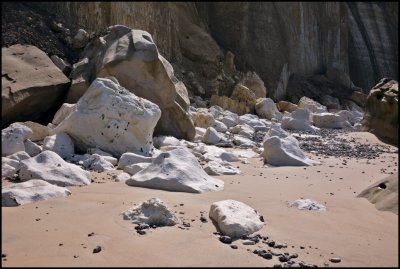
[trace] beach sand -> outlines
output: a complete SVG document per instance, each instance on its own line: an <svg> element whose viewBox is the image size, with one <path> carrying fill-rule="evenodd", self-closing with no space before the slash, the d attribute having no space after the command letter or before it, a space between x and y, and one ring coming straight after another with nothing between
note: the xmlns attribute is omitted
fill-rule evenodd
<svg viewBox="0 0 400 269"><path fill-rule="evenodd" d="M2 260L2 266L127 266L131 267L148 266L265 266L269 267L280 263L276 255L270 261L252 253L254 249L272 249L265 244L243 245L241 239L234 242L239 248L234 249L218 240L218 236L213 234L216 230L208 215L211 204L219 200L232 199L243 202L257 210L264 217L265 225L258 233L278 242L287 244L288 248L272 250L278 253L296 253L300 256L295 260L318 265L323 268L325 262L332 266L393 266L398 267L398 215L390 211L381 211L365 198L357 198L357 195L372 184L398 171L398 153L385 153L374 159L352 159L317 156L307 153L311 159L320 161L321 165L309 167L265 167L261 158L249 158L250 163L246 164L239 162L233 163L242 170L242 175L224 176L214 176L225 181L224 191L195 194L131 187L122 182L114 182L111 175L119 172L92 173L92 179L97 181L85 187L67 187L73 193L68 198L43 201L12 208L2 207L2 253L7 255ZM158 197L176 212L176 216L192 225L187 229L181 229L179 225L147 230L147 234L139 236L131 222L122 219L121 213L153 197ZM288 207L288 203L300 198L308 198L325 205L327 211L309 211ZM373 134L364 132L356 132L343 135L347 140L353 138L364 143L383 145ZM333 263L328 260L336 256L341 258L341 263ZM200 222L201 210L209 221L205 223ZM99 244L102 248L101 252L93 254L93 250ZM10 183L2 180L3 187Z"/></svg>

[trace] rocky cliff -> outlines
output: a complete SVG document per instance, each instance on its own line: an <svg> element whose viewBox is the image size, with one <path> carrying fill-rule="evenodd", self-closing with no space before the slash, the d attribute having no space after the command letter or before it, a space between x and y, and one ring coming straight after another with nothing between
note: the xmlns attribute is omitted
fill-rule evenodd
<svg viewBox="0 0 400 269"><path fill-rule="evenodd" d="M91 32L99 31L111 25L119 24L148 31L153 37L162 55L173 64L178 78L184 81L190 91L196 94L204 93L207 97L214 93L227 95L217 78L221 72L228 51L232 51L237 69L244 71L256 71L264 81L267 91L267 95L277 101L287 97L286 88L292 74L304 76L324 75L330 80L351 89L355 84L367 93L383 76L398 79L398 3L347 2L339 2L209 2L205 3L143 2L41 2L29 4L59 16ZM71 29L72 34L78 29Z"/></svg>

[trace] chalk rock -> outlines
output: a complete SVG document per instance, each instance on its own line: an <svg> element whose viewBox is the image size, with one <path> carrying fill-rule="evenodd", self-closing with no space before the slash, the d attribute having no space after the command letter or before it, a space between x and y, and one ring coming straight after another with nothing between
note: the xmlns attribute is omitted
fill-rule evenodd
<svg viewBox="0 0 400 269"><path fill-rule="evenodd" d="M206 146L202 148L202 146L193 149L193 151L196 151L202 154L205 161L212 161L223 162L221 161L233 162L240 161L240 159L233 153L227 151L221 148L214 146Z"/></svg>
<svg viewBox="0 0 400 269"><path fill-rule="evenodd" d="M111 154L100 149L96 147L94 148L89 148L87 151L88 154L96 154L100 155L104 157L112 157L112 154Z"/></svg>
<svg viewBox="0 0 400 269"><path fill-rule="evenodd" d="M29 139L34 142L41 141L47 136L49 136L50 128L48 127L35 122L29 121L25 121L27 122L18 122L21 124L31 129L32 133L28 138Z"/></svg>
<svg viewBox="0 0 400 269"><path fill-rule="evenodd" d="M279 112L274 102L271 98L260 98L256 100L255 108L256 112L259 117L264 118L271 120L273 118L274 118L279 121L280 121L282 117L282 113Z"/></svg>
<svg viewBox="0 0 400 269"><path fill-rule="evenodd" d="M195 139L193 140L197 141L201 141L202 140L204 135L206 131L206 129L205 128L195 127L196 133Z"/></svg>
<svg viewBox="0 0 400 269"><path fill-rule="evenodd" d="M223 181L210 177L202 168L193 154L187 148L181 148L162 153L146 168L137 173L128 180L126 182L127 185L141 187L145 187L155 189L160 189L170 191L174 191L194 193L201 193L211 191L218 191L223 189L224 185Z"/></svg>
<svg viewBox="0 0 400 269"><path fill-rule="evenodd" d="M12 159L17 161L21 161L27 159L29 159L31 156L27 153L24 151L20 151L18 152L17 152L8 156L7 157L7 158Z"/></svg>
<svg viewBox="0 0 400 269"><path fill-rule="evenodd" d="M284 112L286 111L290 113L298 109L298 107L297 105L292 103L288 101L279 101L276 105L278 110L283 113Z"/></svg>
<svg viewBox="0 0 400 269"><path fill-rule="evenodd" d="M224 136L219 133L212 127L208 127L202 139L202 142L208 144L214 145L225 141L225 140Z"/></svg>
<svg viewBox="0 0 400 269"><path fill-rule="evenodd" d="M115 80L99 78L94 81L86 92L80 99L74 111L51 132L56 133L66 132L73 138L76 147L84 151L88 148L94 147L98 147L112 154L116 157L120 157L124 152L135 152L142 155L151 155L154 148L152 144L152 137L154 128L161 115L161 112L158 106L145 99L136 96L119 85Z"/></svg>
<svg viewBox="0 0 400 269"><path fill-rule="evenodd" d="M264 149L263 155L265 163L270 164L276 166L307 166L319 163L306 157L305 155L298 145L297 140L292 137L280 138L277 136L273 136L265 139L263 143Z"/></svg>
<svg viewBox="0 0 400 269"><path fill-rule="evenodd" d="M19 175L21 181L25 181L33 179L41 179L53 184L64 187L65 186L78 186L91 184L89 177L90 173L80 168L79 166L65 162L57 153L49 150L46 150L34 157L20 161L21 165Z"/></svg>
<svg viewBox="0 0 400 269"><path fill-rule="evenodd" d="M357 111L341 110L336 113L336 114L342 117L343 121L347 121L350 122L351 125L354 125L361 122L363 117L363 113Z"/></svg>
<svg viewBox="0 0 400 269"><path fill-rule="evenodd" d="M215 120L211 127L212 127L218 132L225 133L228 129L228 128L225 124L218 120Z"/></svg>
<svg viewBox="0 0 400 269"><path fill-rule="evenodd" d="M150 163L154 160L153 159L152 157L147 157L130 152L128 152L123 154L122 154L119 160L118 164L118 168L120 169L124 169L125 166L138 163Z"/></svg>
<svg viewBox="0 0 400 269"><path fill-rule="evenodd" d="M173 226L179 223L179 219L175 215L172 210L168 208L164 202L158 198L152 198L129 210L123 213L123 220L131 220L135 224L140 224L144 223L149 225L162 226Z"/></svg>
<svg viewBox="0 0 400 269"><path fill-rule="evenodd" d="M327 208L323 205L318 203L318 202L308 199L299 199L297 200L296 200L289 205L292 207L296 207L297 209L304 210L310 210L325 211L326 209Z"/></svg>
<svg viewBox="0 0 400 269"><path fill-rule="evenodd" d="M125 172L122 172L118 174L115 180L117 182L124 182L130 178L131 176L131 175Z"/></svg>
<svg viewBox="0 0 400 269"><path fill-rule="evenodd" d="M240 82L242 85L248 88L255 94L255 98L265 98L266 96L267 91L263 81L262 80L257 74L257 73L250 71L246 73L244 77Z"/></svg>
<svg viewBox="0 0 400 269"><path fill-rule="evenodd" d="M60 124L63 120L69 116L75 109L76 108L76 104L72 104L64 103L56 113L52 121L53 124L56 125Z"/></svg>
<svg viewBox="0 0 400 269"><path fill-rule="evenodd" d="M67 188L61 187L53 185L45 181L36 179L33 179L26 182L13 184L9 186L2 189L2 206L7 207L13 207L17 206L31 203L39 201L52 199L57 198L64 198L70 195L71 193Z"/></svg>
<svg viewBox="0 0 400 269"><path fill-rule="evenodd" d="M233 144L239 146L241 147L239 148L252 148L256 146L257 144L255 142L248 138L240 135L235 135L232 140Z"/></svg>
<svg viewBox="0 0 400 269"><path fill-rule="evenodd" d="M254 104L248 106L248 104L244 102L242 102L236 99L233 99L227 96L224 96L212 95L210 101L210 105L213 106L219 106L226 110L227 110L240 115L241 115L254 112ZM247 88L243 86L245 88L250 92Z"/></svg>
<svg viewBox="0 0 400 269"><path fill-rule="evenodd" d="M43 150L50 150L55 152L61 157L64 159L69 159L74 153L74 144L72 140L68 134L64 132L60 132L51 136L46 137L43 142Z"/></svg>
<svg viewBox="0 0 400 269"><path fill-rule="evenodd" d="M237 134L250 139L252 138L255 132L254 128L246 124L239 124L229 129L230 132L234 134Z"/></svg>
<svg viewBox="0 0 400 269"><path fill-rule="evenodd" d="M97 172L102 172L106 171L113 170L115 169L113 165L109 162L102 156L97 154L94 154L90 156L90 157L83 161L83 162L82 166L86 168L84 169L93 170Z"/></svg>
<svg viewBox="0 0 400 269"><path fill-rule="evenodd" d="M207 128L213 125L215 121L215 120L212 114L205 109L199 109L197 112L192 114L192 118L193 122L196 127Z"/></svg>
<svg viewBox="0 0 400 269"><path fill-rule="evenodd" d="M261 229L264 225L260 214L256 210L245 204L241 202L233 200L224 200L217 202L213 203L210 208L209 216L217 225L220 231L225 235L229 236L233 238L239 238L244 235L249 235Z"/></svg>
<svg viewBox="0 0 400 269"><path fill-rule="evenodd" d="M326 112L324 113L316 113L312 115L312 119L315 126L321 128L330 128L339 129L343 128L343 118L339 115L331 113Z"/></svg>
<svg viewBox="0 0 400 269"><path fill-rule="evenodd" d="M20 151L25 151L24 141L29 138L29 137L32 133L31 129L19 123L13 123L8 127L2 130L2 156L7 156Z"/></svg>
<svg viewBox="0 0 400 269"><path fill-rule="evenodd" d="M153 138L153 145L157 148L159 148L165 146L180 146L180 140L172 136L156 136L154 137Z"/></svg>
<svg viewBox="0 0 400 269"><path fill-rule="evenodd" d="M38 154L43 150L41 146L40 146L28 139L26 140L25 140L24 144L27 155L28 154L32 157L36 156Z"/></svg>
<svg viewBox="0 0 400 269"><path fill-rule="evenodd" d="M227 110L225 110L221 118L219 118L220 121L225 124L228 128L233 127L237 125L239 121L239 117L237 114Z"/></svg>
<svg viewBox="0 0 400 269"><path fill-rule="evenodd" d="M123 171L129 174L129 175L133 175L142 170L146 168L151 164L149 163L136 163L134 164L128 165L123 168Z"/></svg>
<svg viewBox="0 0 400 269"><path fill-rule="evenodd" d="M209 175L233 175L240 174L240 170L232 166L230 163L226 162L221 162L211 161L207 163L208 164L204 167L204 171Z"/></svg>
<svg viewBox="0 0 400 269"><path fill-rule="evenodd" d="M255 129L256 129L257 126L264 126L265 128L265 124L260 120L258 116L251 114L246 114L241 116L240 115L238 124L246 124L250 126Z"/></svg>
<svg viewBox="0 0 400 269"><path fill-rule="evenodd" d="M299 101L297 105L298 105L298 108L305 108L314 113L319 113L328 112L327 109L327 107L322 105L319 103L305 96L303 96Z"/></svg>
<svg viewBox="0 0 400 269"><path fill-rule="evenodd" d="M10 178L14 176L18 171L20 167L20 163L19 160L16 160L5 157L2 157L2 166L1 164L2 170L2 177Z"/></svg>
<svg viewBox="0 0 400 269"><path fill-rule="evenodd" d="M289 114L285 114L282 119L281 122L281 127L284 129L296 130L309 131L313 131L318 129L318 128L311 125L310 120L310 113L307 109L303 108L300 108L296 110Z"/></svg>

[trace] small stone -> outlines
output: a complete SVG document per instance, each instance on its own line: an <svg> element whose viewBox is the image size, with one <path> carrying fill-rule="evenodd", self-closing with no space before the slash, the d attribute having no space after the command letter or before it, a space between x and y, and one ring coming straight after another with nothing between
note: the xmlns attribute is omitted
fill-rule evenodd
<svg viewBox="0 0 400 269"><path fill-rule="evenodd" d="M88 237L94 236L94 232L92 232L88 234Z"/></svg>
<svg viewBox="0 0 400 269"><path fill-rule="evenodd" d="M200 220L202 223L206 223L209 221L203 216L202 217L201 215Z"/></svg>
<svg viewBox="0 0 400 269"><path fill-rule="evenodd" d="M238 249L238 246L236 245L231 245L229 246L233 249Z"/></svg>
<svg viewBox="0 0 400 269"><path fill-rule="evenodd" d="M340 263L341 262L341 258L339 257L334 257L330 258L330 261L333 263Z"/></svg>
<svg viewBox="0 0 400 269"><path fill-rule="evenodd" d="M6 253L2 253L2 258L8 257L7 256L7 254Z"/></svg>
<svg viewBox="0 0 400 269"><path fill-rule="evenodd" d="M289 256L290 259L294 258L298 258L298 254L296 253L293 254Z"/></svg>
<svg viewBox="0 0 400 269"><path fill-rule="evenodd" d="M77 255L72 256L75 258L76 258L80 257Z"/></svg>
<svg viewBox="0 0 400 269"><path fill-rule="evenodd" d="M285 255L281 255L280 257L279 255L279 261L281 262L285 262L289 261L289 257Z"/></svg>
<svg viewBox="0 0 400 269"><path fill-rule="evenodd" d="M244 245L255 245L255 241L251 240L246 240L241 243Z"/></svg>
<svg viewBox="0 0 400 269"><path fill-rule="evenodd" d="M272 259L273 255L270 253L263 253L261 256L264 258L269 260Z"/></svg>
<svg viewBox="0 0 400 269"><path fill-rule="evenodd" d="M231 244L232 242L232 238L228 236L221 236L219 239L222 243L227 244Z"/></svg>
<svg viewBox="0 0 400 269"><path fill-rule="evenodd" d="M146 231L142 230L137 230L137 233L141 235L145 235L146 233Z"/></svg>
<svg viewBox="0 0 400 269"><path fill-rule="evenodd" d="M101 251L102 249L102 247L101 246L97 246L93 249L93 253L97 253Z"/></svg>
<svg viewBox="0 0 400 269"><path fill-rule="evenodd" d="M273 247L275 246L275 241L269 241L268 244L268 246Z"/></svg>

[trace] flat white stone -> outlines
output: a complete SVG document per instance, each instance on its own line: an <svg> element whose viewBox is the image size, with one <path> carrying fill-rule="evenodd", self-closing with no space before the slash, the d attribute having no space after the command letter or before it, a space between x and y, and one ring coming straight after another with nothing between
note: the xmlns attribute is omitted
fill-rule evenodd
<svg viewBox="0 0 400 269"><path fill-rule="evenodd" d="M325 211L326 209L327 208L323 205L313 200L309 199L300 199L296 200L289 205L292 207L296 207L297 209L304 210L310 210Z"/></svg>
<svg viewBox="0 0 400 269"><path fill-rule="evenodd" d="M24 144L25 140L29 138L32 134L32 130L28 127L19 123L14 123L2 130L2 156L8 156L14 153L21 151L25 151L25 147Z"/></svg>
<svg viewBox="0 0 400 269"><path fill-rule="evenodd" d="M232 166L230 163L226 162L222 162L220 163L215 161L211 161L207 163L208 164L204 167L204 171L209 175L235 175L240 174L240 170Z"/></svg>
<svg viewBox="0 0 400 269"><path fill-rule="evenodd" d="M44 139L43 144L43 150L50 150L55 152L61 157L64 159L68 159L71 158L74 153L74 144L72 140L68 134L64 132L63 132L50 136L48 136Z"/></svg>
<svg viewBox="0 0 400 269"><path fill-rule="evenodd" d="M140 171L146 168L151 164L149 163L138 163L134 164L128 165L123 168L124 172L125 172L132 176L133 175L134 175Z"/></svg>
<svg viewBox="0 0 400 269"><path fill-rule="evenodd" d="M119 160L118 164L118 168L120 169L124 169L125 166L137 163L150 163L152 162L154 158L152 157L147 157L131 152L127 152L123 154L122 154Z"/></svg>

